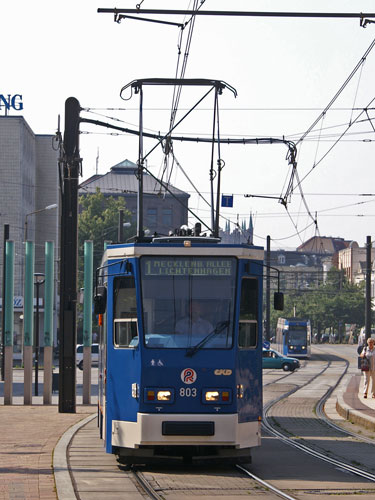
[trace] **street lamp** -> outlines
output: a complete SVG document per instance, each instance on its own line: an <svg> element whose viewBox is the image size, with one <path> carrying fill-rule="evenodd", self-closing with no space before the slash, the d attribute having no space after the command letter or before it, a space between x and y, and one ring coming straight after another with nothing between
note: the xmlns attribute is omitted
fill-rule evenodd
<svg viewBox="0 0 375 500"><path fill-rule="evenodd" d="M28 216L36 214L44 211L53 209L58 207L58 205L56 204L51 204L41 209L34 211L30 213L26 214L25 218L24 229L24 241L27 241L27 234L28 222L27 220Z"/></svg>
<svg viewBox="0 0 375 500"><path fill-rule="evenodd" d="M35 329L35 380L34 395L38 397L38 385L39 351L39 294L39 289L41 285L45 282L45 275L42 273L34 273L34 284L36 287L36 306Z"/></svg>

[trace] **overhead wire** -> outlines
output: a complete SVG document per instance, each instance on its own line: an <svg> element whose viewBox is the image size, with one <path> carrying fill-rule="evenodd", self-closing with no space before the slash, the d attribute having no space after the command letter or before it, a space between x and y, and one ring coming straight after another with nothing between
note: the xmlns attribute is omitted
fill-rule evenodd
<svg viewBox="0 0 375 500"><path fill-rule="evenodd" d="M301 196L308 214L315 225L315 231L318 232L317 218L313 217L309 209L304 195L302 189L302 182L331 151L345 134L346 132L352 125L351 120L346 129L328 150L319 160L318 163L316 160L317 152L320 141L320 135L319 133L318 143L313 165L307 174L300 180L298 175L296 163L293 167L289 178L289 182L284 197L284 206L287 211L286 201L289 200L296 187L300 189ZM375 45L375 39L374 39L360 60L347 78L322 112L307 130L297 141L296 146L302 142L316 126L321 121L321 128L327 112L338 98L347 86L357 72L360 67L362 69L367 57ZM298 185L294 186L294 181L295 177ZM297 227L290 216L290 219L295 227ZM361 112L354 122L361 116L362 112ZM373 101L369 102L370 107ZM357 87L356 96L358 92L358 88Z"/></svg>
<svg viewBox="0 0 375 500"><path fill-rule="evenodd" d="M175 75L176 79L183 79L186 73L187 63L190 52L191 43L195 24L195 14L203 4L204 0L198 5L199 0L194 0L193 5L193 14L188 21L184 23L180 30L177 47L178 47L178 55ZM167 177L167 183L168 185L171 177L174 164L174 158L169 154L173 149L171 135L169 134L165 139L163 144L164 158L164 162L163 171L161 176L161 180L163 180L165 174ZM169 126L169 130L172 131L174 127L182 91L182 84L174 87L173 91ZM184 30L188 25L188 31L181 68L179 71L183 36ZM170 165L170 158L172 157L172 165Z"/></svg>
<svg viewBox="0 0 375 500"><path fill-rule="evenodd" d="M299 186L311 173L328 155L335 147L350 128L355 124L356 124L358 118L364 113L366 108L364 108L364 110L353 120L351 124L349 124L342 134L340 134L338 138L334 143L313 166L304 176L298 183L297 186ZM375 101L375 97L370 101L369 105L373 103ZM371 119L370 121L371 125L373 127Z"/></svg>
<svg viewBox="0 0 375 500"><path fill-rule="evenodd" d="M365 61L367 57L375 46L375 38L369 46L365 52L352 71L329 102L322 112L314 121L306 131L299 139L296 144L296 146L304 140L315 127L327 112L342 93L357 72L359 68L361 68ZM290 178L287 191L284 197L290 196L293 191L295 171L297 169L293 169ZM302 180L301 183L316 166L316 164ZM369 105L371 105L372 101L371 102Z"/></svg>

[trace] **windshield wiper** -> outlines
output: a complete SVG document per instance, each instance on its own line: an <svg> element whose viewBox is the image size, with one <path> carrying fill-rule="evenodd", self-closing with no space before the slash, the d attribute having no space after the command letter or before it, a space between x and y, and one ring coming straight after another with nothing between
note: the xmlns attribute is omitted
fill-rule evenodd
<svg viewBox="0 0 375 500"><path fill-rule="evenodd" d="M191 357L207 343L211 338L220 333L227 327L229 326L229 321L223 321L218 323L214 330L212 331L205 337L196 345L188 349L185 356L187 357Z"/></svg>

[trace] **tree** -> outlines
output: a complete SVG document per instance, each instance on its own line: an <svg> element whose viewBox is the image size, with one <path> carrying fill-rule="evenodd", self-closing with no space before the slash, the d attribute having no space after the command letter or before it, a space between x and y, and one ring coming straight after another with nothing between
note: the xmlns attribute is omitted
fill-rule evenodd
<svg viewBox="0 0 375 500"><path fill-rule="evenodd" d="M117 241L117 236L119 216L119 209L124 210L124 222L130 222L131 212L125 208L125 200L121 197L116 198L104 196L98 188L94 194L80 196L79 201L80 207L80 211L78 219L79 268L79 282L82 283L83 279L83 253L84 241L89 240L93 240L94 263L93 268L95 273L100 264L104 248L104 242L107 240ZM132 229L124 229L124 242L132 235Z"/></svg>
<svg viewBox="0 0 375 500"><path fill-rule="evenodd" d="M318 334L325 329L331 328L334 331L338 331L340 336L343 332L343 328L345 324L356 324L360 326L364 324L365 305L364 284L355 284L349 283L341 271L333 268L327 275L326 283L304 290L297 290L285 293L285 305L284 310L281 314L277 311L271 311L271 327L276 328L277 318L280 316L293 317L295 309L297 317L309 319Z"/></svg>

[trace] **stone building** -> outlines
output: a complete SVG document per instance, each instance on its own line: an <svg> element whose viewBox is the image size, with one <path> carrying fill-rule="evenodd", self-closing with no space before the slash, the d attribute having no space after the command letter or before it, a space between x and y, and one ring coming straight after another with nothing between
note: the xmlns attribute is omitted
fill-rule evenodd
<svg viewBox="0 0 375 500"><path fill-rule="evenodd" d="M0 268L1 283L3 278L3 229L5 224L9 225L9 239L14 241L15 253L15 276L14 291L15 321L14 334L15 352L20 351L22 344L22 324L24 273L25 235L29 241L35 241L35 272L44 272L44 249L45 241L55 241L55 258L58 259L58 253L59 197L57 152L53 147L53 135L36 135L22 116L0 116L0 216L1 224L0 253L1 257ZM45 210L52 205L53 209Z"/></svg>
<svg viewBox="0 0 375 500"><path fill-rule="evenodd" d="M187 224L188 220L188 203L189 195L173 186L169 185L169 192L162 188L158 182L150 175L144 172L143 177L144 203L143 202L144 217L144 228L149 230L151 234L168 235L169 231L180 227ZM136 235L137 206L137 197L138 181L135 174L138 165L128 160L124 161L110 168L110 171L102 175L97 174L84 181L80 184L79 195L85 195L94 194L98 188L104 196L123 197L126 202L126 208L132 212L132 219L131 223L133 228Z"/></svg>

